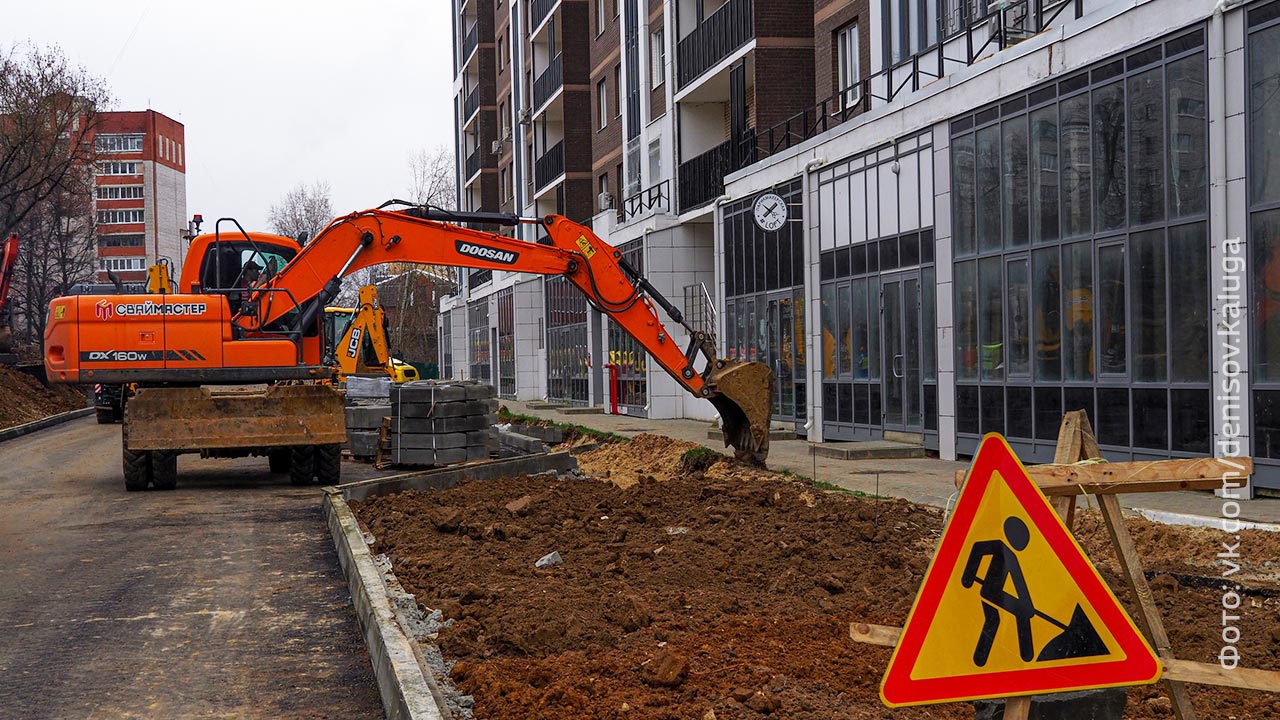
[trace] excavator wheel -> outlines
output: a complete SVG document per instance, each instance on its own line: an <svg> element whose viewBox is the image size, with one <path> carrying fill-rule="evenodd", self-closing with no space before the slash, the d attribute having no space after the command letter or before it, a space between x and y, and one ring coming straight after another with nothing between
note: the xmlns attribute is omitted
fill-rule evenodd
<svg viewBox="0 0 1280 720"><path fill-rule="evenodd" d="M314 473L320 485L325 486L336 485L340 483L341 473L341 444L326 444L314 446Z"/></svg>
<svg viewBox="0 0 1280 720"><path fill-rule="evenodd" d="M130 426L127 421L122 425L121 439L123 472L126 490L130 492L143 491L147 490L152 480L152 468L151 455L150 451L132 450L128 448L128 439Z"/></svg>
<svg viewBox="0 0 1280 720"><path fill-rule="evenodd" d="M274 474L284 474L290 472L291 467L292 449L287 448L274 448L268 451L268 457L270 472Z"/></svg>
<svg viewBox="0 0 1280 720"><path fill-rule="evenodd" d="M136 451L125 448L123 452L123 471L126 490L130 492L145 491L150 484L152 477L152 470L151 453L147 451Z"/></svg>
<svg viewBox="0 0 1280 720"><path fill-rule="evenodd" d="M295 446L291 448L290 475L291 484L297 486L306 486L311 484L314 474L316 455L313 446Z"/></svg>
<svg viewBox="0 0 1280 720"><path fill-rule="evenodd" d="M178 452L162 450L149 451L153 489L164 491L170 491L177 488L177 466Z"/></svg>

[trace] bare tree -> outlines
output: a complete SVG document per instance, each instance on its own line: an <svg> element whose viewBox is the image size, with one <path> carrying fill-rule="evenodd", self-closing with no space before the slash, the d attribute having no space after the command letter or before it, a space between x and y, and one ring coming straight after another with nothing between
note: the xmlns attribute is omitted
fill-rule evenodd
<svg viewBox="0 0 1280 720"><path fill-rule="evenodd" d="M111 100L104 82L81 67L70 64L60 49L26 45L0 49L0 236L16 231L23 238L11 290L20 352L33 353L42 338L49 301L92 276L95 256L92 181L96 156L93 140L101 111Z"/></svg>
<svg viewBox="0 0 1280 720"><path fill-rule="evenodd" d="M302 182L286 193L279 203L274 204L269 208L268 220L275 233L304 241L315 237L334 218L330 195L330 185L324 181L317 181L309 187Z"/></svg>
<svg viewBox="0 0 1280 720"><path fill-rule="evenodd" d="M18 320L18 346L23 355L37 355L46 324L49 301L68 293L75 284L93 280L95 274L96 232L92 194L93 174L89 167L78 167L71 170L64 179L62 185L35 205L15 227L23 241L13 278L15 316Z"/></svg>
<svg viewBox="0 0 1280 720"><path fill-rule="evenodd" d="M7 234L49 196L67 187L66 180L73 169L92 167L95 157L92 139L98 123L98 111L109 102L110 96L103 81L89 74L84 68L71 65L58 47L43 49L29 45L23 48L0 49L0 233Z"/></svg>
<svg viewBox="0 0 1280 720"><path fill-rule="evenodd" d="M457 193L455 179L454 154L448 146L442 145L430 150L420 149L408 158L411 173L410 200L420 205L430 205L453 210L457 204Z"/></svg>
<svg viewBox="0 0 1280 720"><path fill-rule="evenodd" d="M390 269L394 276L380 283L380 294L388 315L389 340L395 353L408 361L424 363L436 362L438 358L438 341L436 327L439 298L456 287L460 269L450 266L426 266L414 268L398 265ZM417 204L452 209L457 207L454 156L449 146L442 145L430 150L420 149L409 157L410 180L409 199Z"/></svg>

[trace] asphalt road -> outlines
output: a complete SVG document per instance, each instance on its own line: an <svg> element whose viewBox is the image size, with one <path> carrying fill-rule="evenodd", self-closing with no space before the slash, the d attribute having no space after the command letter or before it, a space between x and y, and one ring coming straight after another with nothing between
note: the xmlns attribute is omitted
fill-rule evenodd
<svg viewBox="0 0 1280 720"><path fill-rule="evenodd" d="M99 426L89 417L0 444L0 718L382 718L383 712L345 583L321 515L319 489L293 488L286 477L269 475L265 459L207 460L184 455L179 462L179 489L172 492L125 493L121 476L120 425ZM367 466L344 464L344 472L359 477Z"/></svg>

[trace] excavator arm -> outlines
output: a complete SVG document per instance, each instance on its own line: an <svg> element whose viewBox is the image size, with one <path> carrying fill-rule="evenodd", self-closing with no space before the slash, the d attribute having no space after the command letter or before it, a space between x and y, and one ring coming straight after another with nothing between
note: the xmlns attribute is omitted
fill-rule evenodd
<svg viewBox="0 0 1280 720"><path fill-rule="evenodd" d="M588 297L588 301L639 342L651 356L689 392L712 402L723 420L726 444L733 446L740 458L762 463L767 453L773 374L765 364L717 358L712 337L685 324L681 312L623 260L621 253L598 238L590 229L561 216L550 215L537 221L489 213L465 214L414 206L404 210L369 209L336 219L303 248L299 254L268 281L231 321L247 334L283 321L295 309L298 327L305 329L337 294L343 278L360 269L387 263L401 262L511 271L543 275L563 275ZM527 242L450 223L465 220L511 224L537 222L546 233L545 244ZM655 303L689 332L690 344L683 349L674 342L654 308ZM701 371L695 365L704 360Z"/></svg>

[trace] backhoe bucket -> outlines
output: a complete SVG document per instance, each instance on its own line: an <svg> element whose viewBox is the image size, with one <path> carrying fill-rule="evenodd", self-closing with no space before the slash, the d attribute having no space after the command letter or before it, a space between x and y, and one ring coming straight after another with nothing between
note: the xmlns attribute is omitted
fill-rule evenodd
<svg viewBox="0 0 1280 720"><path fill-rule="evenodd" d="M706 385L712 391L708 397L719 413L722 421L725 445L735 447L735 458L763 467L768 454L772 401L775 394L774 376L772 370L763 363L722 359L716 361L705 377Z"/></svg>

